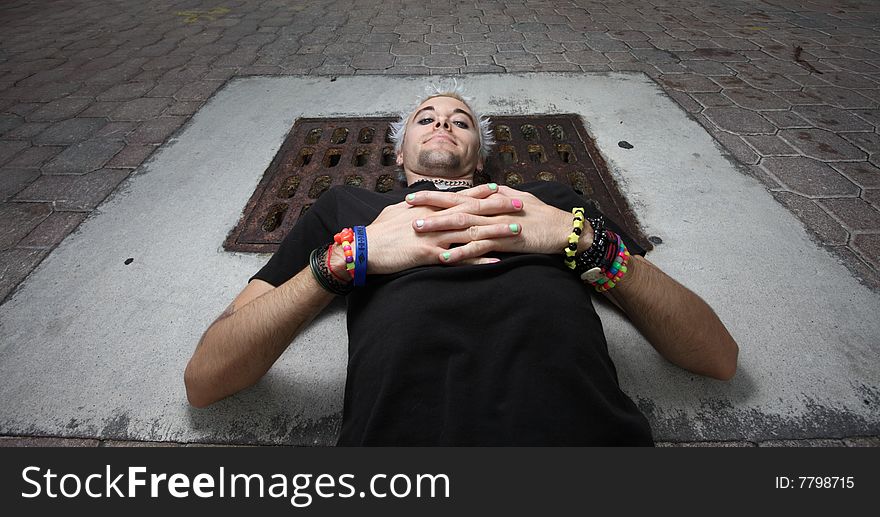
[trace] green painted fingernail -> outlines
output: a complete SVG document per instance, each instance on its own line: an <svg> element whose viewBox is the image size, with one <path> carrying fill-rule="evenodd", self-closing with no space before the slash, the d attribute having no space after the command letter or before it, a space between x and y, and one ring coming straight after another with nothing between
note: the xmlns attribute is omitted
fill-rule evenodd
<svg viewBox="0 0 880 517"><path fill-rule="evenodd" d="M515 234L518 234L520 230L520 228L518 224L510 224L509 227L510 231Z"/></svg>
<svg viewBox="0 0 880 517"><path fill-rule="evenodd" d="M406 199L409 201L413 201L415 198L415 194L413 193L406 195Z"/></svg>
<svg viewBox="0 0 880 517"><path fill-rule="evenodd" d="M497 190L498 187L496 183L488 183L488 185L487 185L490 190Z"/></svg>
<svg viewBox="0 0 880 517"><path fill-rule="evenodd" d="M449 252L444 252L442 255L443 260L445 261L449 261L451 258L451 253Z"/></svg>

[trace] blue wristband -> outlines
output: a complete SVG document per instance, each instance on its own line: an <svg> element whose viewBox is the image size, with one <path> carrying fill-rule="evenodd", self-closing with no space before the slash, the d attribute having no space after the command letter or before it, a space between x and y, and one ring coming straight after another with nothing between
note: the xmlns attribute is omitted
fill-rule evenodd
<svg viewBox="0 0 880 517"><path fill-rule="evenodd" d="M368 252L367 238L364 226L354 226L353 229L355 236L355 268L354 285L359 287L365 285L366 276L367 270Z"/></svg>

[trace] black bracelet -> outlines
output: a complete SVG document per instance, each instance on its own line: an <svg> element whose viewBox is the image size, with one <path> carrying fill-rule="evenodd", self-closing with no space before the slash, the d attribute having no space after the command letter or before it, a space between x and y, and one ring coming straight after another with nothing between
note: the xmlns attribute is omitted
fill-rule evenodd
<svg viewBox="0 0 880 517"><path fill-rule="evenodd" d="M605 261L609 248L612 243L616 243L616 238L612 239L609 231L605 227L605 222L603 217L600 215L595 218L586 218L593 230L593 240L589 249L575 256L575 264L574 273L579 276L583 273L591 269L602 266Z"/></svg>
<svg viewBox="0 0 880 517"><path fill-rule="evenodd" d="M352 283L344 284L334 277L327 267L326 263L327 253L327 247L313 249L309 259L311 272L318 283L327 291L333 294L340 295L347 295L353 288Z"/></svg>

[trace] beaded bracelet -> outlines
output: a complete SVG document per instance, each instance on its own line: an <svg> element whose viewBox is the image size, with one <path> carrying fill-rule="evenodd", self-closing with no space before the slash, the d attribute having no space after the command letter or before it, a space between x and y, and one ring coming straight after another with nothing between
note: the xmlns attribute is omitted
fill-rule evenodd
<svg viewBox="0 0 880 517"><path fill-rule="evenodd" d="M355 235L355 247L356 251L355 256L354 281L354 285L359 287L365 285L367 269L368 251L366 231L364 226L355 226L353 230Z"/></svg>
<svg viewBox="0 0 880 517"><path fill-rule="evenodd" d="M622 239L617 235L609 231L610 234L616 237L616 252L612 261L605 261L601 267L595 267L581 274L581 279L587 282L596 289L597 292L604 292L615 287L627 272L628 268L627 266L631 255Z"/></svg>
<svg viewBox="0 0 880 517"><path fill-rule="evenodd" d="M571 269L575 269L576 265L575 254L576 256L579 239L583 229L584 215L584 209L581 207L576 207L571 210L573 217L573 225L572 232L568 237L568 243L564 250L565 256L564 263Z"/></svg>
<svg viewBox="0 0 880 517"><path fill-rule="evenodd" d="M344 255L345 257L346 269L351 277L354 278L355 274L355 266L354 253L352 248L352 244L354 240L354 231L350 228L345 228L334 236L334 241L342 246Z"/></svg>
<svg viewBox="0 0 880 517"><path fill-rule="evenodd" d="M616 239L610 239L605 227L605 223L604 219L601 215L595 218L586 218L593 230L593 237L591 245L587 250L576 257L576 262L575 273L579 275L585 271L601 264L603 260L608 256L609 247Z"/></svg>
<svg viewBox="0 0 880 517"><path fill-rule="evenodd" d="M313 250L310 255L309 259L310 269L316 281L320 284L322 288L336 295L344 295L349 293L352 288L351 284L345 284L336 279L331 273L330 269L325 262L325 258L323 255L327 253L327 248L321 247Z"/></svg>

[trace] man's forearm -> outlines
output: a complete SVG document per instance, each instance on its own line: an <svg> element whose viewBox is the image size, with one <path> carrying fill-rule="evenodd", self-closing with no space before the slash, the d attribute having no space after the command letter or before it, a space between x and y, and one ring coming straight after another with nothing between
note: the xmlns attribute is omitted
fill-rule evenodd
<svg viewBox="0 0 880 517"><path fill-rule="evenodd" d="M736 370L738 346L716 314L702 299L667 275L654 265L642 257L634 255L627 274L616 288L607 291L609 297L624 311L633 323L659 353L668 360L692 372L725 380L732 377Z"/></svg>
<svg viewBox="0 0 880 517"><path fill-rule="evenodd" d="M318 285L308 267L283 284L267 292L227 315L223 315L208 328L198 345L187 367L184 375L188 398L191 404L197 407L203 407L252 385L264 375L304 326L329 304L333 296Z"/></svg>

